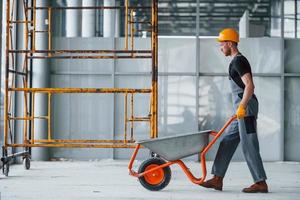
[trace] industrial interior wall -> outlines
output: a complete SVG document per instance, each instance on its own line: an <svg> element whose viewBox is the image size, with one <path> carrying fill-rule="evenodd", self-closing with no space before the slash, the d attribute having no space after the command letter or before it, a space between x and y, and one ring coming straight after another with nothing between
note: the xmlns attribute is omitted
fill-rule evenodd
<svg viewBox="0 0 300 200"><path fill-rule="evenodd" d="M285 57L285 72L287 75L285 78L285 118L284 122L285 144L284 146L285 160L292 161L300 161L299 146L300 140L300 136L299 132L300 128L300 107L299 103L300 95L299 91L300 81L300 69L299 65L300 61L299 53L300 47L300 39L285 39L285 49L284 53Z"/></svg>
<svg viewBox="0 0 300 200"><path fill-rule="evenodd" d="M159 136L173 135L179 133L186 133L209 129L218 130L232 114L227 72L230 59L223 56L215 39L200 39L200 53L196 56L196 38L159 38ZM260 103L260 110L258 122L258 132L260 143L260 150L264 161L277 161L283 159L283 117L280 107L283 103L281 77L283 41L279 38L251 38L242 40L239 46L242 53L249 59L255 78L256 94ZM124 113L124 97L120 94L115 95L111 94L56 94L53 100L53 111L52 130L55 138L60 139L122 139L124 127L123 121ZM101 88L105 87L132 88L149 88L151 83L150 75L151 61L146 59L127 60L63 60L51 60L51 87L92 87ZM89 159L116 158L128 158L132 154L132 149L51 149L50 158ZM121 38L54 38L53 47L57 49L113 49L114 45L118 49L122 49L125 41ZM149 113L149 95L136 95L134 115L144 116ZM136 139L144 139L148 137L149 127L147 123L137 123L134 127ZM135 42L135 49L141 49L149 48L149 38L137 38ZM239 146L233 160L244 160ZM216 146L208 156L211 161L216 151ZM145 149L139 158L144 158L149 155ZM196 66L196 59L200 59L200 65ZM196 72L200 72L199 82ZM194 155L191 159L197 159ZM196 94L199 89L199 96Z"/></svg>

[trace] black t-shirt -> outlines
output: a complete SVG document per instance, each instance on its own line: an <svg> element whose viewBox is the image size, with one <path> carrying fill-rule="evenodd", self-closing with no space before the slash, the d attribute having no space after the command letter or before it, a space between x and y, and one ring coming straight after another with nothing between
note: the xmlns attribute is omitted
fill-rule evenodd
<svg viewBox="0 0 300 200"><path fill-rule="evenodd" d="M245 86L241 78L241 77L247 73L250 73L252 77L251 67L247 59L240 53L234 57L229 66L229 78L232 78L235 83L240 87L244 89L245 87Z"/></svg>

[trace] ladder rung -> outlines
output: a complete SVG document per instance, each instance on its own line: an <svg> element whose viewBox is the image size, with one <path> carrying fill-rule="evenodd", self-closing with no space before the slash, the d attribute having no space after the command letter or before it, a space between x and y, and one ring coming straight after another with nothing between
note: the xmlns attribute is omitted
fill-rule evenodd
<svg viewBox="0 0 300 200"><path fill-rule="evenodd" d="M37 33L45 33L50 32L48 30L46 31L47 30L44 30L40 31L34 31Z"/></svg>
<svg viewBox="0 0 300 200"><path fill-rule="evenodd" d="M128 119L128 121L132 122L137 121L150 121L150 118L148 117L136 117Z"/></svg>
<svg viewBox="0 0 300 200"><path fill-rule="evenodd" d="M9 21L9 23L33 23L33 21L25 21L21 20L17 20L15 21Z"/></svg>
<svg viewBox="0 0 300 200"><path fill-rule="evenodd" d="M9 69L8 72L20 75L26 76L27 74L23 72L17 72L19 71Z"/></svg>
<svg viewBox="0 0 300 200"><path fill-rule="evenodd" d="M129 21L129 23L138 24L151 24L151 22L149 21Z"/></svg>
<svg viewBox="0 0 300 200"><path fill-rule="evenodd" d="M8 120L26 120L39 119L43 119L48 120L48 116L40 116L38 117L33 117L35 118L29 117L8 117Z"/></svg>

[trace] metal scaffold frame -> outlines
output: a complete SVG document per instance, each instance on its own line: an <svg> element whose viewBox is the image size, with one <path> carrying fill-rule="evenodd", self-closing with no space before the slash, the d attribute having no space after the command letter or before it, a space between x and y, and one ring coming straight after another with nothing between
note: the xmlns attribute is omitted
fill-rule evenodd
<svg viewBox="0 0 300 200"><path fill-rule="evenodd" d="M83 148L135 148L134 142L133 123L138 122L150 122L149 138L156 138L158 135L158 118L157 114L158 106L158 21L158 5L157 0L152 0L151 6L133 6L129 5L129 1L125 0L124 6L113 6L107 7L103 6L89 7L38 7L36 2L40 0L7 0L6 9L6 47L5 54L6 58L5 73L4 124L4 137L3 154L1 159L3 163L3 174L8 175L10 161L15 157L22 156L25 162L26 169L30 168L31 147ZM32 88L32 68L35 67L32 61L35 59L143 59L152 59L151 75L152 79L151 88L144 88L140 89L132 88ZM124 138L120 140L89 140L53 139L51 128L51 109L52 95L59 93L75 93L79 94L86 93L105 93L114 94L118 93L124 95ZM78 49L74 50L55 50L52 46L52 30L51 28L53 11L66 9L80 10L87 9L101 10L108 9L123 9L125 14L124 20L125 28L125 40L124 49L120 50L82 50ZM135 94L146 94L150 95L149 114L145 117L137 117L133 115ZM134 34L140 31L146 31L151 33L151 49L145 50L134 50ZM48 112L46 116L35 116L35 100L37 94L45 94L48 98ZM22 24L25 26L24 35L24 45L25 49L20 49L14 46L12 38L13 33L18 24ZM44 139L35 139L34 125L36 119L43 120L47 120L47 137ZM22 99L24 107L23 116L13 116L15 103L14 96L17 92L21 92L23 97ZM47 12L47 16L48 30L38 30L36 23L38 9ZM15 143L13 140L14 133L13 124L19 120L23 121L23 126L22 143ZM151 15L151 20L147 21L134 21L134 11L148 10ZM48 40L48 49L37 49L36 45L37 39L36 34L47 34ZM15 12L17 8L13 6L17 1L23 2L24 19L17 19ZM22 56L24 62L21 71L17 69L15 61L16 56ZM145 30L137 30L133 28L133 25L138 23L147 24L148 28ZM23 147L25 151L9 154L8 148ZM15 81L17 76L22 77L22 87L17 87ZM130 127L130 134L128 133L128 123Z"/></svg>

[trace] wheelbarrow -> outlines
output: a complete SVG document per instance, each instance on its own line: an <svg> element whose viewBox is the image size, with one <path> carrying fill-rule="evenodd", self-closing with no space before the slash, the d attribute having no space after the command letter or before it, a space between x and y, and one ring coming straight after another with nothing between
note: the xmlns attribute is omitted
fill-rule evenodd
<svg viewBox="0 0 300 200"><path fill-rule="evenodd" d="M227 127L236 119L236 116L232 116L218 132L210 130L189 134L179 135L138 141L135 149L128 165L129 173L132 176L137 177L142 186L151 191L158 191L163 189L169 184L171 177L171 171L170 166L174 164L178 164L190 180L195 184L202 184L205 180L207 174L205 158L206 154L224 132ZM199 154L200 158L202 173L202 177L198 178L195 177L181 159L195 154ZM155 156L144 161L139 167L138 172L135 172L132 168L134 162L137 154L141 146L149 149ZM209 135L213 136L212 140L208 142Z"/></svg>

